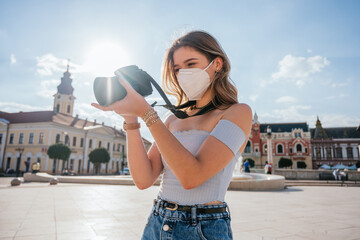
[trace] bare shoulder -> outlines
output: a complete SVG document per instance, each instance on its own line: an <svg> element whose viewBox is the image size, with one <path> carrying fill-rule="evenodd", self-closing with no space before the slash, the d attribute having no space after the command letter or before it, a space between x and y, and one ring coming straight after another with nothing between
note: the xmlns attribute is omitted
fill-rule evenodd
<svg viewBox="0 0 360 240"><path fill-rule="evenodd" d="M239 103L233 105L227 109L226 109L222 118L230 121L233 122L238 125L248 124L252 122L252 111L249 105L248 105L244 103Z"/></svg>

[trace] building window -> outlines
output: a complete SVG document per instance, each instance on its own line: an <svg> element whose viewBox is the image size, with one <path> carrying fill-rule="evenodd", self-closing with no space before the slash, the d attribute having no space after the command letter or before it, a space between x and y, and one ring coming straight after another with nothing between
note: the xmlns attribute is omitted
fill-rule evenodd
<svg viewBox="0 0 360 240"><path fill-rule="evenodd" d="M297 133L294 133L295 137L296 139L297 137Z"/></svg>
<svg viewBox="0 0 360 240"><path fill-rule="evenodd" d="M282 154L283 154L283 145L282 144L278 144L277 147L277 153Z"/></svg>
<svg viewBox="0 0 360 240"><path fill-rule="evenodd" d="M264 144L263 147L263 153L266 154L267 154L267 144Z"/></svg>
<svg viewBox="0 0 360 240"><path fill-rule="evenodd" d="M289 149L291 155L293 153L293 149L291 147Z"/></svg>
<svg viewBox="0 0 360 240"><path fill-rule="evenodd" d="M297 144L296 147L296 151L297 153L301 153L302 151L302 145L301 144Z"/></svg>
<svg viewBox="0 0 360 240"><path fill-rule="evenodd" d="M67 113L70 113L70 108L71 108L69 104L67 107Z"/></svg>
<svg viewBox="0 0 360 240"><path fill-rule="evenodd" d="M115 151L115 144L113 144L113 151Z"/></svg>
<svg viewBox="0 0 360 240"><path fill-rule="evenodd" d="M60 142L60 134L56 134L56 137L55 142L58 143Z"/></svg>
<svg viewBox="0 0 360 240"><path fill-rule="evenodd" d="M339 147L337 148L336 149L336 154L337 158L342 158L342 149L343 148Z"/></svg>
<svg viewBox="0 0 360 240"><path fill-rule="evenodd" d="M99 141L98 148L101 148L102 142L103 141Z"/></svg>
<svg viewBox="0 0 360 240"><path fill-rule="evenodd" d="M0 134L0 145L2 142L2 138L3 134Z"/></svg>
<svg viewBox="0 0 360 240"><path fill-rule="evenodd" d="M9 140L9 144L13 144L14 138L14 134L12 133L11 132Z"/></svg>
<svg viewBox="0 0 360 240"><path fill-rule="evenodd" d="M76 147L74 146L76 146L76 142L77 138L75 137L73 137L73 142L72 146Z"/></svg>
<svg viewBox="0 0 360 240"><path fill-rule="evenodd" d="M308 150L305 146L305 153L308 153Z"/></svg>
<svg viewBox="0 0 360 240"><path fill-rule="evenodd" d="M331 148L327 147L329 148L326 148L326 155L327 159L331 159ZM320 152L319 153L320 155Z"/></svg>
<svg viewBox="0 0 360 240"><path fill-rule="evenodd" d="M70 168L73 172L74 168L74 159L71 159L70 162Z"/></svg>
<svg viewBox="0 0 360 240"><path fill-rule="evenodd" d="M317 158L321 158L321 151L319 147L318 147L316 148L315 149L315 153Z"/></svg>
<svg viewBox="0 0 360 240"><path fill-rule="evenodd" d="M353 157L353 150L350 146L348 149L347 147L347 158L348 158L352 159Z"/></svg>
<svg viewBox="0 0 360 240"><path fill-rule="evenodd" d="M301 137L301 133L298 133L298 137L302 138Z"/></svg>
<svg viewBox="0 0 360 240"><path fill-rule="evenodd" d="M70 139L68 135L65 135L65 145L69 146L70 144Z"/></svg>
<svg viewBox="0 0 360 240"><path fill-rule="evenodd" d="M19 142L19 144L23 144L24 140L24 133L20 133Z"/></svg>
<svg viewBox="0 0 360 240"><path fill-rule="evenodd" d="M83 147L84 145L84 138L81 138L80 141L80 147Z"/></svg>
<svg viewBox="0 0 360 240"><path fill-rule="evenodd" d="M34 133L30 133L29 138L29 144L33 144L34 137Z"/></svg>
<svg viewBox="0 0 360 240"><path fill-rule="evenodd" d="M11 164L11 157L8 157L7 160L6 166L6 170L10 168Z"/></svg>
<svg viewBox="0 0 360 240"><path fill-rule="evenodd" d="M59 95L57 97L59 100L61 96Z"/></svg>
<svg viewBox="0 0 360 240"><path fill-rule="evenodd" d="M39 144L43 144L44 140L44 133L42 132L40 132L39 137Z"/></svg>
<svg viewBox="0 0 360 240"><path fill-rule="evenodd" d="M90 139L89 142L89 148L92 148L92 139Z"/></svg>
<svg viewBox="0 0 360 240"><path fill-rule="evenodd" d="M107 145L107 149L109 152L110 147L110 143L108 141Z"/></svg>
<svg viewBox="0 0 360 240"><path fill-rule="evenodd" d="M58 104L57 103L56 109L56 113L58 113L60 109L60 105Z"/></svg>
<svg viewBox="0 0 360 240"><path fill-rule="evenodd" d="M118 144L117 147L117 152L120 152L120 144Z"/></svg>
<svg viewBox="0 0 360 240"><path fill-rule="evenodd" d="M251 145L250 141L248 141L246 146L245 149L244 153L251 153Z"/></svg>
<svg viewBox="0 0 360 240"><path fill-rule="evenodd" d="M255 149L256 154L257 153L259 152L259 148L257 146Z"/></svg>

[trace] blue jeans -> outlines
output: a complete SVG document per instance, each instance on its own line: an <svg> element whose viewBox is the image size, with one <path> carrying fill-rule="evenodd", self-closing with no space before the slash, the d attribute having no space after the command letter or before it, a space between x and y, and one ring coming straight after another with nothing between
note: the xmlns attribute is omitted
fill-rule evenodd
<svg viewBox="0 0 360 240"><path fill-rule="evenodd" d="M174 211L155 205L152 209L143 233L142 240L184 240L182 239L191 240L225 240L232 239L232 232L230 224L230 212L216 213L203 213L199 214L194 211L192 213L176 210ZM194 205L198 208L216 208L227 207L228 211L229 211L228 207L226 203L210 205Z"/></svg>

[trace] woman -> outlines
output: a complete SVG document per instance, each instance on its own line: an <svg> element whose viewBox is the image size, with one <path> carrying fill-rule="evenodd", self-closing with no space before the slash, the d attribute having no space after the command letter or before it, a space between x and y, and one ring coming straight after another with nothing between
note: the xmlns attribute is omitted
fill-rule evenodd
<svg viewBox="0 0 360 240"><path fill-rule="evenodd" d="M252 115L249 105L237 103L237 90L229 81L230 64L226 55L216 40L206 32L198 31L193 31L177 39L166 53L163 66L163 86L168 93L176 96L179 105L191 100L196 104L186 109L186 113L191 116L207 107L208 111L204 114L183 119L179 119L173 115L169 116L163 124L154 109L124 80L119 80L128 93L124 99L105 108L97 104L92 105L104 111L114 111L124 117L124 127L127 133L128 161L131 174L136 185L140 189L145 189L153 185L162 172L163 177L160 187L158 198L154 200L154 205L145 228L142 239L232 239L232 233L230 225L230 213L224 198L232 175L236 160L245 147L251 129ZM138 117L142 117L149 129L155 141L150 150L146 153L139 130Z"/></svg>

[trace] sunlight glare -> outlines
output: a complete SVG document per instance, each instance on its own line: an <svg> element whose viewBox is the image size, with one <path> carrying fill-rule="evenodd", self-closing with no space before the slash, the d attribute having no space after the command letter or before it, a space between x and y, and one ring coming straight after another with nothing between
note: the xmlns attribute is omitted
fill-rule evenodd
<svg viewBox="0 0 360 240"><path fill-rule="evenodd" d="M114 75L114 71L121 67L125 66L130 65L130 62L127 53L118 45L114 44L110 42L105 42L94 46L90 49L85 65L86 71L95 75L96 76L101 76L105 77Z"/></svg>

